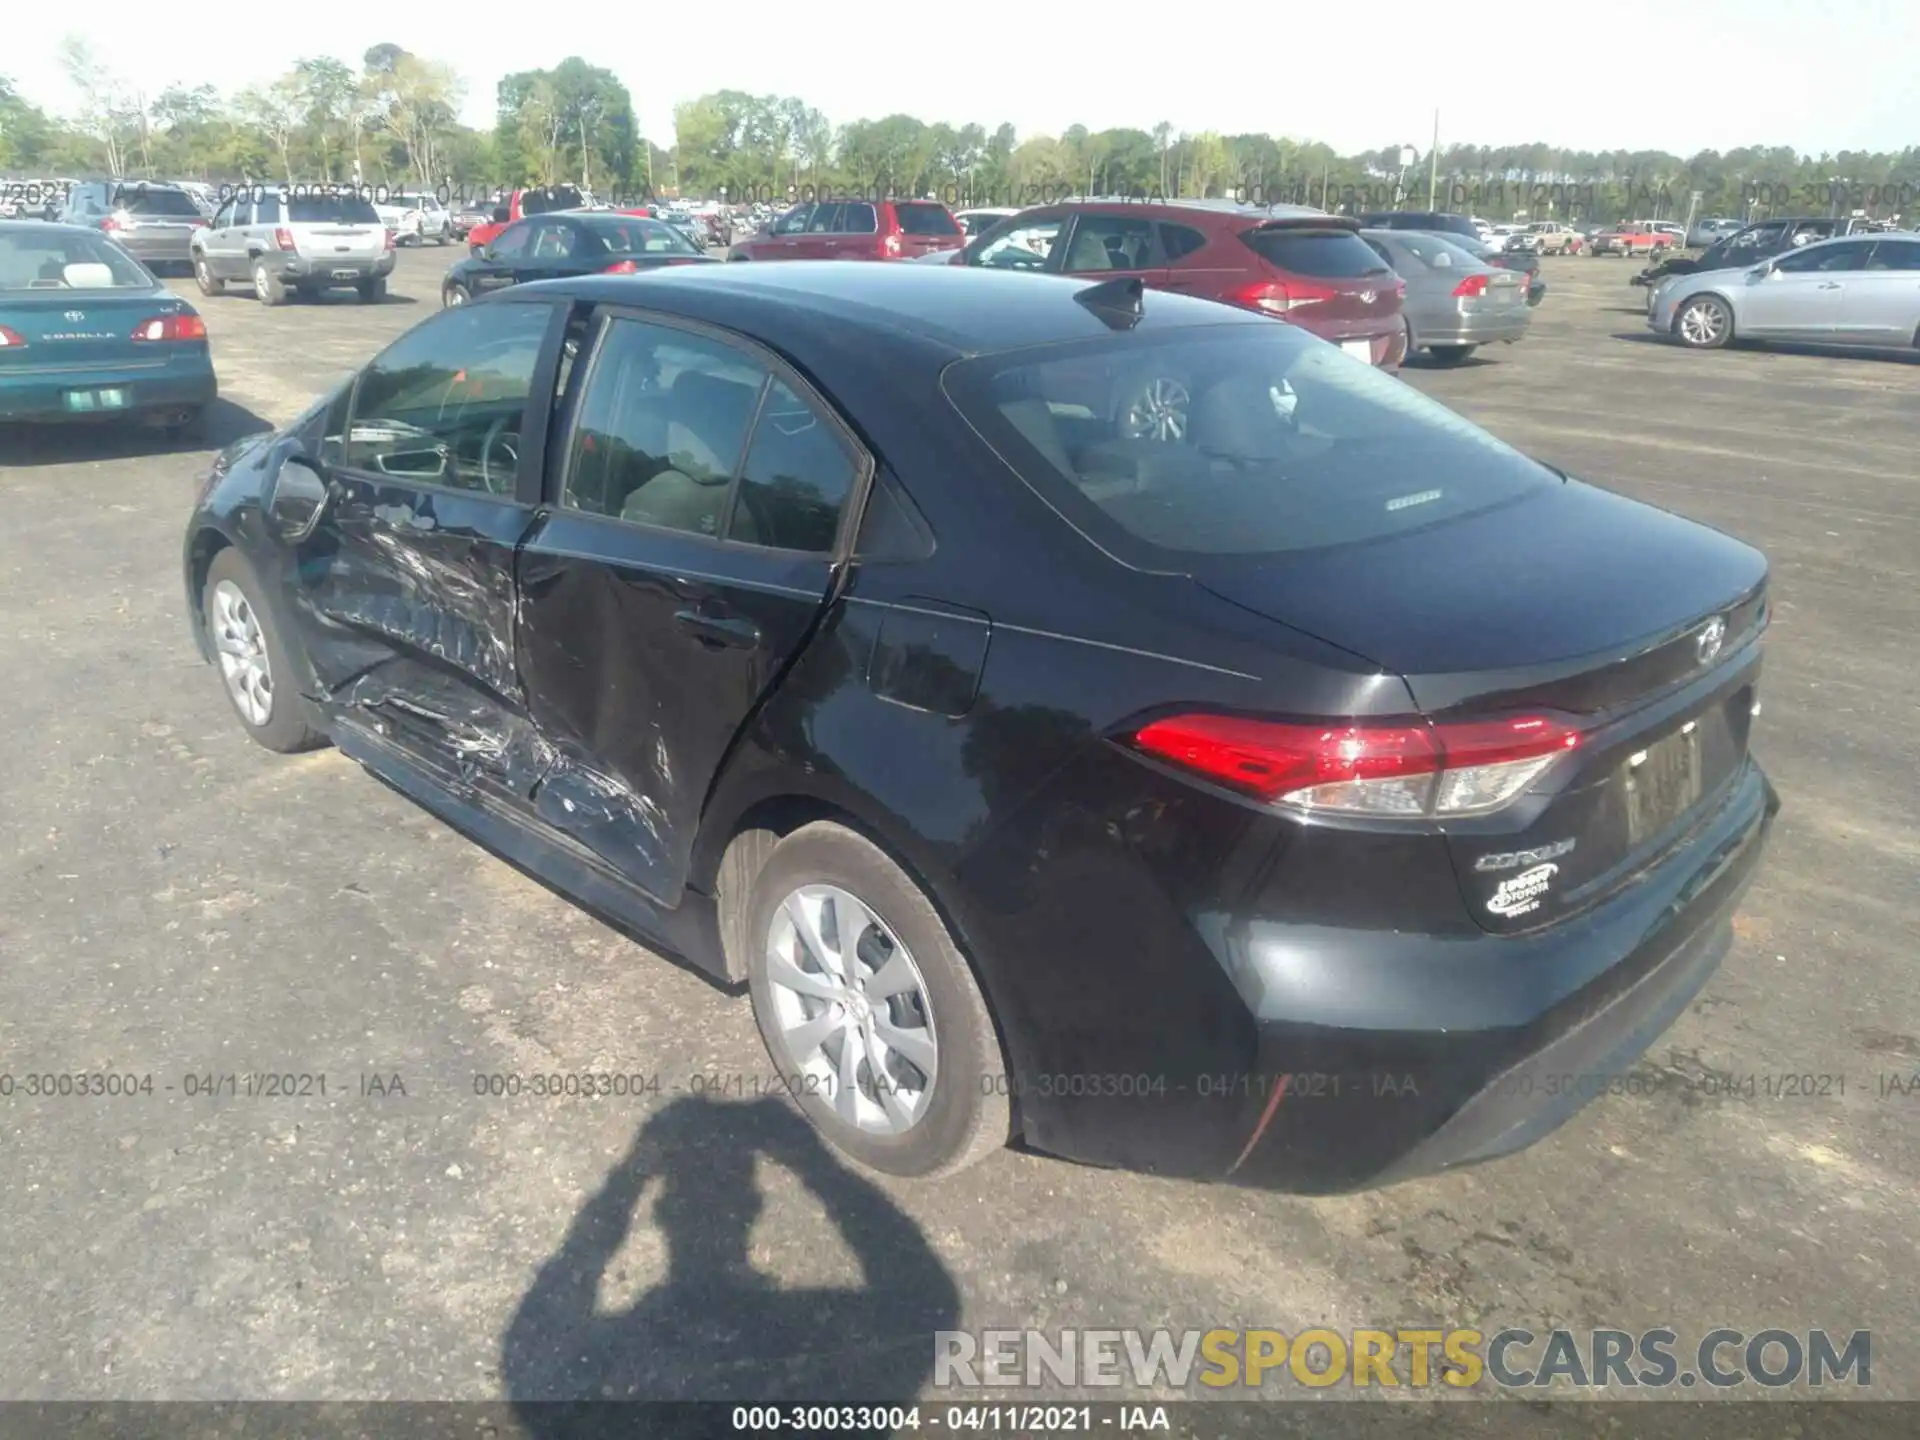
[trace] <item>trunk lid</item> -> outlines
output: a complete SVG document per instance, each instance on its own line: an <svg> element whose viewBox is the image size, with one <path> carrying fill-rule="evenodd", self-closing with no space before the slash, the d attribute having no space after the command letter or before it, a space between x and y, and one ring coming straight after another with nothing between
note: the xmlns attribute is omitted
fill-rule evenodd
<svg viewBox="0 0 1920 1440"><path fill-rule="evenodd" d="M105 365L136 366L144 362L164 366L176 346L135 343L132 331L145 320L185 311L188 307L170 292L140 288L98 289L63 288L40 291L0 291L0 323L28 342L23 346L0 346L0 373L85 371Z"/></svg>
<svg viewBox="0 0 1920 1440"><path fill-rule="evenodd" d="M1736 539L1575 481L1503 505L1367 543L1292 553L1259 565L1194 576L1215 594L1363 657L1405 681L1420 712L1439 721L1544 711L1575 717L1584 738L1517 801L1492 815L1446 822L1446 839L1469 907L1484 928L1500 933L1531 929L1574 913L1610 893L1675 845L1734 778L1745 758L1767 610L1765 558Z"/></svg>

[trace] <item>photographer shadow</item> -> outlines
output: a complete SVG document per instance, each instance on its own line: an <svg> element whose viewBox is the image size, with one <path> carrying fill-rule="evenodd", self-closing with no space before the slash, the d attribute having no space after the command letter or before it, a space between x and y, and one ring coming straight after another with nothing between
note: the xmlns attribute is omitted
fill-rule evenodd
<svg viewBox="0 0 1920 1440"><path fill-rule="evenodd" d="M608 1401L720 1401L737 1404L841 1403L869 1407L910 1404L930 1377L935 1331L956 1328L962 1306L957 1286L918 1228L878 1187L838 1162L793 1108L773 1098L744 1104L682 1097L651 1117L599 1190L578 1213L559 1251L546 1262L510 1323L503 1342L502 1382L528 1435L544 1440L576 1440L615 1434L707 1433L712 1417L686 1414L677 1428L658 1410L643 1416ZM749 1237L766 1204L754 1177L757 1156L786 1166L817 1198L859 1262L861 1284L785 1290L751 1264ZM600 1280L623 1245L649 1184L658 1187L652 1215L666 1242L667 1277L629 1309L608 1313L595 1307Z"/></svg>

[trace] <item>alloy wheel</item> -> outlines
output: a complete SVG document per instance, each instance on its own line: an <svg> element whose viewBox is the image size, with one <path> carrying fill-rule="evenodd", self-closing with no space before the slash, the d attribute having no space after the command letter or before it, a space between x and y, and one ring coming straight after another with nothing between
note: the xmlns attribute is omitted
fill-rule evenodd
<svg viewBox="0 0 1920 1440"><path fill-rule="evenodd" d="M1688 344L1703 347L1714 345L1724 337L1728 320L1721 307L1714 301L1705 298L1689 303L1681 313L1679 324L1682 337Z"/></svg>
<svg viewBox="0 0 1920 1440"><path fill-rule="evenodd" d="M766 966L775 1024L790 1059L800 1072L793 1083L827 1101L844 1124L883 1137L904 1133L924 1118L939 1072L939 1051L927 986L909 951L887 924L854 894L833 885L809 884L792 891L776 910L766 938Z"/></svg>
<svg viewBox="0 0 1920 1440"><path fill-rule="evenodd" d="M214 643L230 698L247 723L256 728L264 726L272 719L273 694L271 668L262 629L245 592L231 580L221 580L213 589L210 622Z"/></svg>

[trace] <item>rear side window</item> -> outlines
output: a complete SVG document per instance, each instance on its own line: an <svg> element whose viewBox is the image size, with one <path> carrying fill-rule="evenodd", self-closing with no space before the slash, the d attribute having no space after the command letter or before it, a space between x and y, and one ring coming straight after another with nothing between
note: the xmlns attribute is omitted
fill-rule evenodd
<svg viewBox="0 0 1920 1440"><path fill-rule="evenodd" d="M845 206L841 204L821 204L814 211L806 226L807 233L835 233L843 230L841 219Z"/></svg>
<svg viewBox="0 0 1920 1440"><path fill-rule="evenodd" d="M1137 568L1178 571L1202 556L1253 563L1277 554L1381 539L1507 503L1558 483L1552 473L1419 392L1289 325L1248 325L1135 336L1136 343L1091 342L1050 349L1045 361L1018 352L963 361L949 368L942 383L951 402L1051 507L1101 547Z"/></svg>
<svg viewBox="0 0 1920 1440"><path fill-rule="evenodd" d="M1161 224L1159 228L1163 248L1169 261L1177 261L1204 248L1208 241L1204 233L1183 225Z"/></svg>
<svg viewBox="0 0 1920 1440"><path fill-rule="evenodd" d="M962 234L957 222L945 206L936 203L896 203L895 210L902 232L907 234L944 236Z"/></svg>
<svg viewBox="0 0 1920 1440"><path fill-rule="evenodd" d="M377 225L381 223L373 204L367 199L354 196L315 196L293 196L284 203L285 217L289 222L356 225Z"/></svg>
<svg viewBox="0 0 1920 1440"><path fill-rule="evenodd" d="M774 381L764 401L741 477L727 538L776 548L819 553L833 550L842 508L856 478L855 464L834 429L782 381Z"/></svg>
<svg viewBox="0 0 1920 1440"><path fill-rule="evenodd" d="M189 195L182 191L141 186L130 186L121 188L116 197L116 207L136 216L192 218L199 218L201 213Z"/></svg>
<svg viewBox="0 0 1920 1440"><path fill-rule="evenodd" d="M875 206L869 203L849 203L840 207L841 214L835 229L846 233L867 234L878 233L878 221Z"/></svg>
<svg viewBox="0 0 1920 1440"><path fill-rule="evenodd" d="M1387 268L1376 253L1353 232L1285 230L1254 230L1242 238L1266 262L1287 273L1318 278L1358 278L1383 273Z"/></svg>

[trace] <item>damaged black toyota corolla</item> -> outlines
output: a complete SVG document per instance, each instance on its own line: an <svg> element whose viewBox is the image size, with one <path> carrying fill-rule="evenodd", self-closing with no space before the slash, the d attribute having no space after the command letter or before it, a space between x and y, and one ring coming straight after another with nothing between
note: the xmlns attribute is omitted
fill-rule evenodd
<svg viewBox="0 0 1920 1440"><path fill-rule="evenodd" d="M1549 471L1393 379L1282 322L1120 281L1097 285L957 269L799 263L538 283L428 318L287 429L224 452L187 527L185 575L199 640L251 735L277 752L330 742L425 807L649 944L747 989L777 1072L829 1140L868 1166L906 1176L949 1171L1012 1138L1081 1161L1314 1192L1378 1184L1515 1151L1548 1132L1643 1052L1717 967L1779 801L1748 752L1767 613L1765 558L1717 532Z"/></svg>

